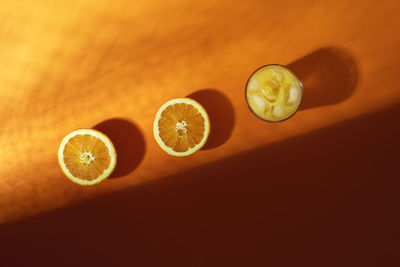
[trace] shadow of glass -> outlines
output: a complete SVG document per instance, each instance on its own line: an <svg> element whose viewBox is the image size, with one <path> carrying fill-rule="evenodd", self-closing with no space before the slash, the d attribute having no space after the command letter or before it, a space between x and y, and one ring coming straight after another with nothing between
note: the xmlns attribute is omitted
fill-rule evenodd
<svg viewBox="0 0 400 267"><path fill-rule="evenodd" d="M207 141L202 150L206 150L218 147L225 143L230 137L234 127L235 121L235 115L232 103L230 101L223 93L215 89L203 89L186 96L193 99L200 103L206 110L208 114L210 120L211 128L210 134Z"/></svg>
<svg viewBox="0 0 400 267"><path fill-rule="evenodd" d="M356 61L350 52L343 48L333 47L326 47L317 50L287 65L287 67L293 71L303 83L304 93L302 103L299 110L303 110L313 108L320 106L330 105L339 103L349 98L356 88L359 77L359 73Z"/></svg>
<svg viewBox="0 0 400 267"><path fill-rule="evenodd" d="M109 178L118 178L127 175L136 169L144 158L146 148L144 136L138 126L126 119L114 118L101 122L92 128L102 132L108 136L114 144L117 154L117 164L114 171Z"/></svg>
<svg viewBox="0 0 400 267"><path fill-rule="evenodd" d="M398 258L398 221L394 219L400 202L398 191L400 182L396 175L398 156L400 125L395 123L400 113L400 105L377 113L368 115L287 140L262 147L189 170L176 175L24 220L13 224L0 226L2 261L3 266L71 266L78 262L82 265L95 266L219 266L241 267L246 266L280 266L284 267L301 266L315 267L358 266L370 267L383 266L397 266Z"/></svg>

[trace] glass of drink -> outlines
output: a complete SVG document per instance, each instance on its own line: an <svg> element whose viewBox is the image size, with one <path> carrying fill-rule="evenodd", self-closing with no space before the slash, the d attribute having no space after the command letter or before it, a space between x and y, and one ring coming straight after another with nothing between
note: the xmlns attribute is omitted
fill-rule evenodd
<svg viewBox="0 0 400 267"><path fill-rule="evenodd" d="M294 73L284 66L276 64L270 64L261 67L254 72L247 81L245 95L247 104L252 112L259 118L265 121L272 122L280 122L288 119L295 114L301 104L303 93L303 87L301 82Z"/></svg>

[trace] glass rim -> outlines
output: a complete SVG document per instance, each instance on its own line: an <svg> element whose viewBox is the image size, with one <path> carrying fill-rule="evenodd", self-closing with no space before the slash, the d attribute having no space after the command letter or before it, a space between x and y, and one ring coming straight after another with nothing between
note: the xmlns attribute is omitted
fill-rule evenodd
<svg viewBox="0 0 400 267"><path fill-rule="evenodd" d="M289 119L295 115L299 109L302 103L303 96L304 92L303 85L301 81L295 73L287 67L283 65L279 64L267 64L257 68L257 69L252 72L247 81L245 87L245 95L246 103L251 112L259 119L266 122L276 123L285 121ZM247 95L248 85L250 80L256 72L257 72L262 69L267 67L271 67L272 66L278 66L283 68L290 72L296 78L300 85L301 91L301 97L300 102L298 106L294 112L289 116L286 118L279 120L275 121L266 119L261 117L253 111L248 101Z"/></svg>

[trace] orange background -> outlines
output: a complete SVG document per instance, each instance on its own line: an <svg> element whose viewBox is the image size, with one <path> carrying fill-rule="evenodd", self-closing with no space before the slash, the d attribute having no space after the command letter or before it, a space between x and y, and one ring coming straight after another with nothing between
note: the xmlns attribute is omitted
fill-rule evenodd
<svg viewBox="0 0 400 267"><path fill-rule="evenodd" d="M2 0L0 7L0 223L1 260L7 266L126 266L400 266L395 254L399 252L398 181L400 93L399 79L400 69L399 1L365 1L358 3L343 0L331 1L217 1L153 0L139 1L116 0L26 1ZM173 158L161 151L152 136L152 123L157 108L169 98L190 96L200 101L210 114L212 126L210 140L203 150L188 158ZM111 178L93 187L79 187L64 177L58 165L56 154L60 140L73 129L93 127L107 133L117 146L119 165ZM244 99L244 88L249 75L259 66L272 63L288 65L304 83L304 100L299 112L287 122L272 124L258 120L248 109Z"/></svg>

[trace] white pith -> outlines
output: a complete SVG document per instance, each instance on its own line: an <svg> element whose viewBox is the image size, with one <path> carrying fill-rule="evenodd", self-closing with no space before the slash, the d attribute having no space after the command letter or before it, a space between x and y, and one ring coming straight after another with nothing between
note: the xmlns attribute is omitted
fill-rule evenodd
<svg viewBox="0 0 400 267"><path fill-rule="evenodd" d="M154 122L153 127L154 136L157 142L161 147L164 151L171 155L180 157L181 156L187 156L192 154L199 150L206 143L210 130L210 125L208 115L203 107L196 101L192 99L188 98L177 98L168 101L161 106L157 112L155 118ZM198 144L191 148L187 151L183 152L178 152L174 151L171 147L166 146L162 140L159 134L158 126L158 122L161 117L162 112L169 106L175 104L179 103L183 103L192 105L203 115L204 119L204 127L205 129L203 138ZM183 121L178 123L177 121L176 130L182 128L186 129L187 123Z"/></svg>
<svg viewBox="0 0 400 267"><path fill-rule="evenodd" d="M58 157L59 163L62 169L68 178L74 182L83 185L92 185L97 183L107 178L111 174L115 167L116 163L116 157L117 157L115 149L110 139L106 136L100 132L92 129L80 129L72 132L65 136L60 145L58 152ZM109 166L99 177L94 180L89 181L80 179L76 177L69 171L64 162L63 157L63 153L65 146L71 138L77 135L85 135L89 135L94 136L102 140L108 149L111 160ZM80 157L82 157L83 152ZM93 159L94 161L94 157L92 155Z"/></svg>

